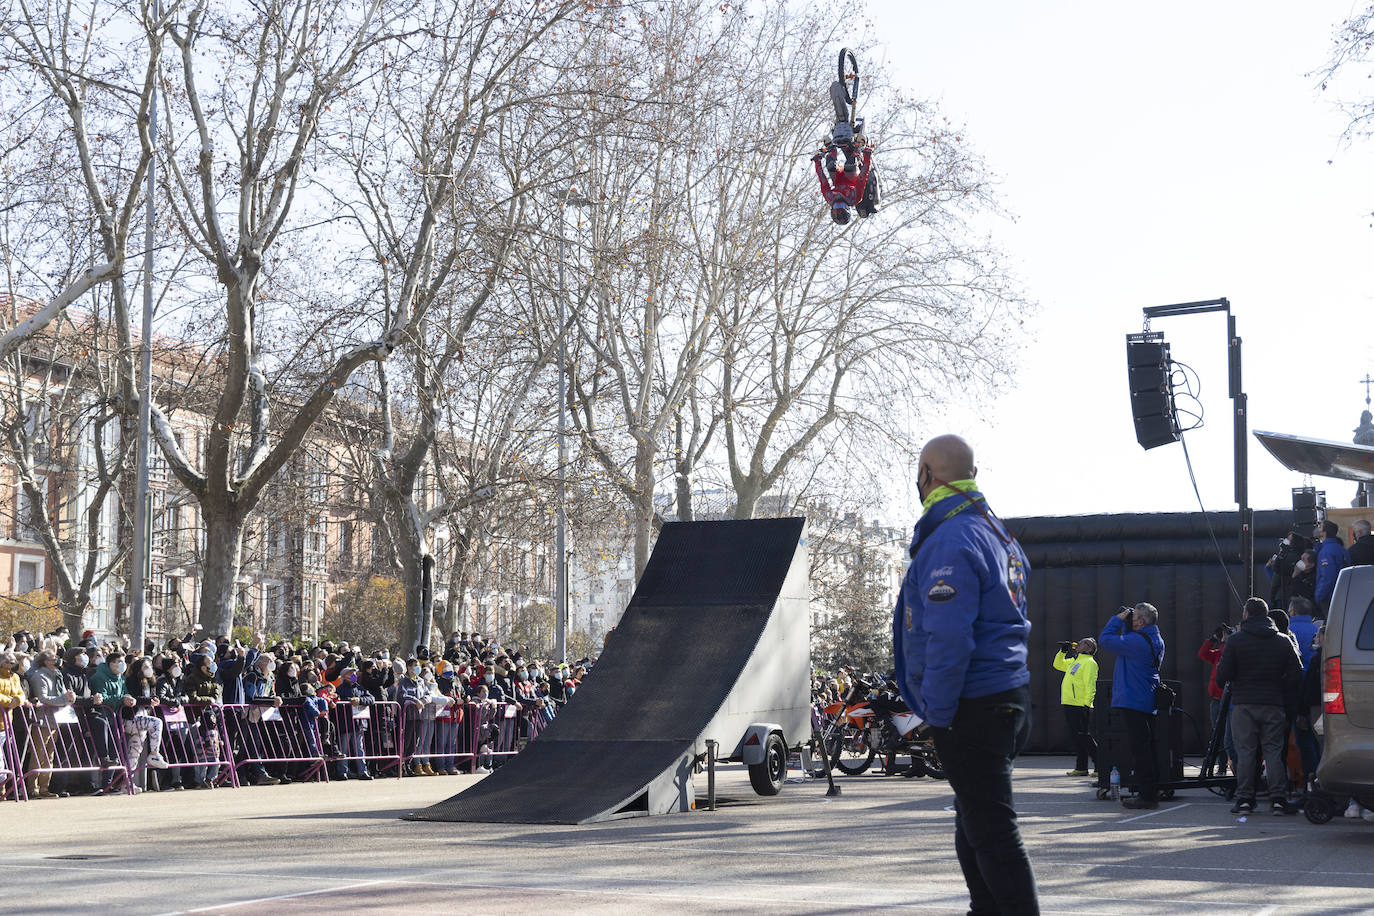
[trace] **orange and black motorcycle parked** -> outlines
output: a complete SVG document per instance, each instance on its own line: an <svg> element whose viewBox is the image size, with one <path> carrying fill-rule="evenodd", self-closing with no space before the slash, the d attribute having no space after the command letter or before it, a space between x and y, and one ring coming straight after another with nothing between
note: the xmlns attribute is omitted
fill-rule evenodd
<svg viewBox="0 0 1374 916"><path fill-rule="evenodd" d="M944 770L922 719L910 709L898 694L895 684L888 679L879 688L856 676L839 700L823 707L822 744L832 766L847 775L858 775L867 771L877 756L883 758L885 771L889 774L895 773L895 757L910 754L913 764L902 774L909 777L928 775L935 778L944 778Z"/></svg>

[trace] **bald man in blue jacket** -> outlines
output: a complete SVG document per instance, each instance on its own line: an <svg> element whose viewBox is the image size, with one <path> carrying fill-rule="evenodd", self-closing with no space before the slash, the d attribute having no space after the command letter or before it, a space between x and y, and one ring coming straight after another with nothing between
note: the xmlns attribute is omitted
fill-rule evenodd
<svg viewBox="0 0 1374 916"><path fill-rule="evenodd" d="M911 558L894 614L893 629L897 680L904 699L928 723L955 797L955 848L969 891L971 913L1039 914L1035 877L1017 826L1011 786L1012 762L1028 740L1031 713L1027 643L1030 627L1026 609L1026 584L1030 566L1019 544L989 508L976 483L972 448L958 436L940 436L928 442L921 452L917 481L924 512L916 527L910 549Z"/></svg>

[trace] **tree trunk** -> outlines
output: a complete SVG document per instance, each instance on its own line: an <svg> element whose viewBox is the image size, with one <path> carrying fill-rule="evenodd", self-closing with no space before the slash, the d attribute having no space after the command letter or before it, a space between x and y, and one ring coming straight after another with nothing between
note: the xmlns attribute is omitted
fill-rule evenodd
<svg viewBox="0 0 1374 916"><path fill-rule="evenodd" d="M690 522L694 520L693 512L691 482L690 474L685 472L676 474L676 499L678 520L685 522Z"/></svg>
<svg viewBox="0 0 1374 916"><path fill-rule="evenodd" d="M637 450L635 465L635 498L632 505L633 510L635 574L636 582L642 574L649 556L653 534L654 506L654 448L645 441L641 441Z"/></svg>
<svg viewBox="0 0 1374 916"><path fill-rule="evenodd" d="M62 615L62 622L74 636L78 636L85 628L84 609L90 603L84 600L79 609L64 599L59 602Z"/></svg>
<svg viewBox="0 0 1374 916"><path fill-rule="evenodd" d="M423 586L424 570L429 553L423 534L415 523L418 519L404 511L398 512L397 536L405 596L405 610L402 629L400 651L407 656L415 651L418 645L427 645L432 625L432 619L426 620Z"/></svg>
<svg viewBox="0 0 1374 916"><path fill-rule="evenodd" d="M758 488L751 483L736 486L736 504L733 518L743 520L752 519L757 508L757 502L760 494Z"/></svg>
<svg viewBox="0 0 1374 916"><path fill-rule="evenodd" d="M237 598L237 583L241 560L244 520L235 508L214 509L202 503L206 533L203 567L202 594L198 619L206 635L231 635Z"/></svg>

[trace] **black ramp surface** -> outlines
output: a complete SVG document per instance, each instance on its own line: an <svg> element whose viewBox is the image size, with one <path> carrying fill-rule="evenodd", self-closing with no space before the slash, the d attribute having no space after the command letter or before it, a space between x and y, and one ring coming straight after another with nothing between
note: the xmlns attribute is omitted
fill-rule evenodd
<svg viewBox="0 0 1374 916"><path fill-rule="evenodd" d="M583 687L541 736L497 771L459 795L410 816L422 820L577 824L616 811L662 773L677 764L725 701L763 633L793 559L803 529L804 518L665 524L630 604Z"/></svg>

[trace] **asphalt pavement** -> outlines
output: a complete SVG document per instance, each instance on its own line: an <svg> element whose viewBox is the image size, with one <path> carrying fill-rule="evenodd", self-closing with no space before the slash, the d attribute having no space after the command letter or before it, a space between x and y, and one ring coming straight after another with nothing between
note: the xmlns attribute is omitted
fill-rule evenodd
<svg viewBox="0 0 1374 916"><path fill-rule="evenodd" d="M335 914L403 907L407 912L522 913L856 913L889 910L961 915L967 899L953 850L951 792L943 782L871 775L838 779L843 795L827 799L824 780L797 779L771 800L753 796L743 768L725 765L718 773L720 809L579 827L409 822L400 815L450 796L481 776L416 778L0 804L0 914L120 913ZM1016 777L1017 807L1040 887L1042 912L1078 916L1140 914L1374 914L1374 824L1340 818L1318 827L1299 816L1231 815L1228 802L1202 790L1184 791L1155 811L1132 811L1096 798L1088 780L1065 777L1066 758L1040 757L1020 760Z"/></svg>

